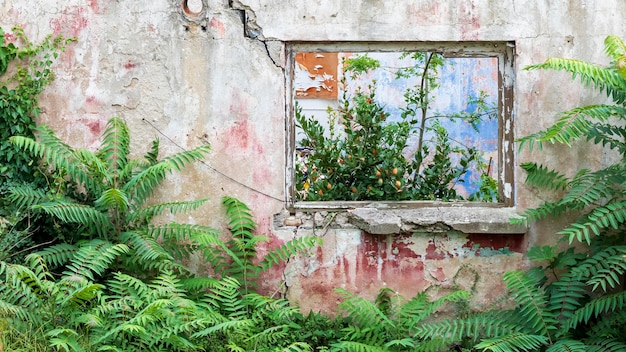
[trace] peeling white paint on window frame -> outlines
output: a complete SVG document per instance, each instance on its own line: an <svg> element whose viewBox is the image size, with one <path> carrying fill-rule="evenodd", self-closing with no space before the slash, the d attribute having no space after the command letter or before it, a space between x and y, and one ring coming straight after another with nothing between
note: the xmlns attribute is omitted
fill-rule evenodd
<svg viewBox="0 0 626 352"><path fill-rule="evenodd" d="M365 206L386 209L461 206L472 208L497 208L514 206L514 138L513 134L514 118L514 103L513 96L515 72L514 67L515 43L507 41L468 41L466 42L290 42L286 43L287 62L285 72L286 102L286 168L285 201L288 209L292 211L301 210L332 210L336 211L353 209ZM338 201L318 202L296 201L295 186L295 141L294 104L295 100L294 79L296 68L295 55L299 52L366 52L369 51L389 52L408 51L426 51L437 52L449 57L498 57L498 127L498 163L499 167L498 182L499 197L503 200L499 203L419 201L371 202Z"/></svg>

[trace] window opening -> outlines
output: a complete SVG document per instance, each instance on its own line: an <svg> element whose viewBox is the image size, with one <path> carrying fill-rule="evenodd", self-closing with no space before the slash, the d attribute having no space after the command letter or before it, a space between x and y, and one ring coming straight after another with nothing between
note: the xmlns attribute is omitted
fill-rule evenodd
<svg viewBox="0 0 626 352"><path fill-rule="evenodd" d="M289 94L290 105L289 109L290 149L288 153L288 201L294 205L323 201L443 201L469 201L512 206L512 54L512 45L505 43L424 43L414 45L362 45L352 43L352 48L342 48L346 43L332 46L297 44L290 47Z"/></svg>

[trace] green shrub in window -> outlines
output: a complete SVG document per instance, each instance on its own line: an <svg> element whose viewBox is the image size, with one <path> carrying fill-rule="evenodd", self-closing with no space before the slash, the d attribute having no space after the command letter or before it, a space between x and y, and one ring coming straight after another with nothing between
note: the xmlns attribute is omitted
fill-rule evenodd
<svg viewBox="0 0 626 352"><path fill-rule="evenodd" d="M405 91L404 98L406 104L399 121L387 121L390 115L376 98L376 80L364 88L356 87L352 92L347 87L346 77L353 79L380 67L378 61L363 54L343 61L343 74L340 83L344 87L338 110L328 109L329 127L328 132L317 119L304 115L300 106L296 104L295 113L296 125L305 136L298 143L296 155L296 191L298 200L315 201L344 200L463 200L455 186L464 181L464 177L472 170L481 174L478 191L468 196L468 200L497 201L497 183L489 176L490 164L484 161L482 153L475 147L464 145L452 139L440 122L444 118L464 121L476 130L482 120L494 118L496 109L485 103L486 95L470 98L470 103L477 107L471 114L466 112L443 116L429 114L434 91L438 86L438 71L445 59L439 54L435 53L416 52L403 54L401 58L411 56L415 65L397 71L397 77L418 77L421 84ZM409 138L418 137L417 151L408 156Z"/></svg>

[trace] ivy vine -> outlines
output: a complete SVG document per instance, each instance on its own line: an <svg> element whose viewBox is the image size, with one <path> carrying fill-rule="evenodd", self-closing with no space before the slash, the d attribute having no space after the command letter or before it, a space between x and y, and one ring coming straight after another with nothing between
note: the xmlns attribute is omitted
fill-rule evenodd
<svg viewBox="0 0 626 352"><path fill-rule="evenodd" d="M21 151L9 142L9 138L15 136L34 137L34 131L40 111L38 99L44 88L54 80L54 73L51 67L58 56L73 39L68 39L61 35L49 35L38 43L31 42L20 26L14 26L8 34L0 27L0 221L3 225L0 229L0 259L9 252L20 253L17 249L34 245L32 233L40 224L35 225L37 219L30 219L2 196L14 185L28 183L44 189L47 185L46 179L40 171L41 165L33 161L27 152Z"/></svg>

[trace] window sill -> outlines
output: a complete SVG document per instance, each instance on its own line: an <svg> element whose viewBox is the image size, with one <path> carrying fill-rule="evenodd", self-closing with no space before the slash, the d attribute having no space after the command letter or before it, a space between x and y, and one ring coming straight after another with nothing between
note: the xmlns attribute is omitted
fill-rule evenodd
<svg viewBox="0 0 626 352"><path fill-rule="evenodd" d="M463 202L373 202L304 202L295 204L295 209L303 212L318 211L345 211L350 225L368 233L380 235L419 232L439 233L453 231L475 234L503 234L518 235L527 233L527 224L511 224L511 218L519 218L515 208L505 207L501 204L493 203Z"/></svg>

